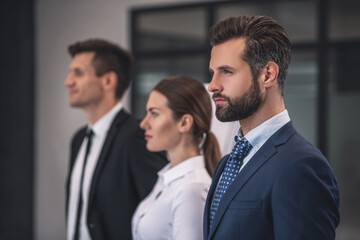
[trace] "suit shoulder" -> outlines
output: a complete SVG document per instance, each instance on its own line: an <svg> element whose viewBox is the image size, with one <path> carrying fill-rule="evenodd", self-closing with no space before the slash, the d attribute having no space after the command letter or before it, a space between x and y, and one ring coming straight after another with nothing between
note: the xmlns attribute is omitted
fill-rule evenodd
<svg viewBox="0 0 360 240"><path fill-rule="evenodd" d="M80 143L83 139L85 135L86 129L87 127L85 126L83 126L81 127L75 131L75 132L72 137L72 141L71 139L72 144L76 143L80 141Z"/></svg>
<svg viewBox="0 0 360 240"><path fill-rule="evenodd" d="M139 138L144 138L144 132L140 127L140 120L136 118L130 114L124 111L123 114L124 118L125 116L124 120L119 122L119 128L118 135L120 135L123 137L127 137L129 141ZM116 121L116 120L117 119L113 120Z"/></svg>
<svg viewBox="0 0 360 240"><path fill-rule="evenodd" d="M296 132L289 141L288 146L285 146L287 150L295 159L302 158L313 158L320 159L327 162L327 160L325 157L318 148L311 143L307 140L300 134Z"/></svg>
<svg viewBox="0 0 360 240"><path fill-rule="evenodd" d="M79 135L84 134L87 128L87 126L85 125L83 126L82 126L75 131L73 135L73 138L77 137Z"/></svg>
<svg viewBox="0 0 360 240"><path fill-rule="evenodd" d="M278 152L275 156L276 160L278 164L278 178L289 177L298 177L303 174L317 176L323 178L328 178L333 180L331 181L335 181L335 177L331 167L328 161L321 151L308 141L299 134L294 134L287 144L278 147Z"/></svg>
<svg viewBox="0 0 360 240"><path fill-rule="evenodd" d="M125 122L126 126L132 128L136 130L139 130L140 128L140 120L134 117L133 115L129 114L128 113L128 117Z"/></svg>

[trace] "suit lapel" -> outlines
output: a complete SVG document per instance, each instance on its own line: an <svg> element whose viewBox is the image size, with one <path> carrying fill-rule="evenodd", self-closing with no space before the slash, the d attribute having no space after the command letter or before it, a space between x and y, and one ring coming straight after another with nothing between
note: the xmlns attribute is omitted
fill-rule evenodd
<svg viewBox="0 0 360 240"><path fill-rule="evenodd" d="M66 196L67 194L66 201L66 217L67 219L68 204L69 198L69 194L70 184L72 173L74 166L76 158L80 149L82 143L85 137L86 133L86 127L85 127L81 129L77 135L75 135L73 142L71 146L71 152L70 157L69 168L67 177L66 182Z"/></svg>
<svg viewBox="0 0 360 240"><path fill-rule="evenodd" d="M90 209L91 206L94 198L98 181L101 174L102 169L104 165L108 159L108 155L110 154L115 137L116 136L121 125L129 116L124 110L121 110L115 117L110 127L102 148L96 167L94 171L93 178L91 184L89 199L89 203L88 208Z"/></svg>
<svg viewBox="0 0 360 240"><path fill-rule="evenodd" d="M75 138L73 143L71 151L70 166L69 165L70 170L72 170L75 163L75 161L79 152L81 146L84 139L86 135L86 131L87 127L83 127Z"/></svg>
<svg viewBox="0 0 360 240"><path fill-rule="evenodd" d="M216 229L228 207L231 202L236 195L242 188L246 183L270 157L276 153L276 148L273 146L268 146L266 150L265 149L260 152L257 152L247 164L241 171L228 188L221 200L217 211L214 220L212 228L210 229L209 240Z"/></svg>
<svg viewBox="0 0 360 240"><path fill-rule="evenodd" d="M211 239L223 216L230 204L233 199L254 174L277 152L277 146L284 144L296 131L290 121L277 131L273 136L269 138L266 142L257 152L245 166L237 176L227 190L223 196L221 200L217 211L214 220L213 225L208 235L208 239ZM218 181L222 172L220 170L216 177L216 183L212 185L212 189L211 196L215 190ZM206 229L209 229L208 222L207 220ZM208 205L211 204L211 199L209 200ZM206 213L209 214L209 207ZM222 169L224 168L225 164L223 164Z"/></svg>

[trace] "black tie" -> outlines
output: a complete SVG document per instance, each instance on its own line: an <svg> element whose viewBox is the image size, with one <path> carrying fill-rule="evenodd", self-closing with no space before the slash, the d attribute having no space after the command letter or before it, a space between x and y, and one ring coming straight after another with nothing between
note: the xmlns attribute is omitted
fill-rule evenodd
<svg viewBox="0 0 360 240"><path fill-rule="evenodd" d="M86 135L86 136L88 139L84 160L81 177L80 181L79 198L78 203L76 220L75 231L74 240L78 240L80 235L80 223L81 215L83 204L83 197L82 199L83 193L82 195L83 184L84 174L88 156L90 151L92 142L92 138L94 134L92 130L90 129L88 129Z"/></svg>

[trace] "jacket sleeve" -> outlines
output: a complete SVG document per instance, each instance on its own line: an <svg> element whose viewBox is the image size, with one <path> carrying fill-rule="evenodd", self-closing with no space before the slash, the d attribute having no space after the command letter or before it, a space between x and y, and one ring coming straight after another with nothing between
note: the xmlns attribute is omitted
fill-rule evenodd
<svg viewBox="0 0 360 240"><path fill-rule="evenodd" d="M339 214L338 210L339 204L339 195L337 183L331 169L325 159L312 156L300 158L287 166L282 171L274 184L272 194L272 203L275 239L280 240L285 240L289 239L296 240L314 239L321 240L328 240L335 239L335 229L339 222Z"/></svg>

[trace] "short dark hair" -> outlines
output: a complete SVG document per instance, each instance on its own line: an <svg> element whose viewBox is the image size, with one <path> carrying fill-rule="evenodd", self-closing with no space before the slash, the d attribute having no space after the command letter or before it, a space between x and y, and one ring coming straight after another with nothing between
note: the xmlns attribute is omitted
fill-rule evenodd
<svg viewBox="0 0 360 240"><path fill-rule="evenodd" d="M85 52L94 52L95 54L92 63L95 70L96 75L99 77L111 71L113 71L117 74L118 82L115 95L117 98L121 98L123 94L130 84L131 78L131 69L132 55L127 51L123 49L117 45L108 41L101 39L88 39L90 40L80 41L73 44L68 47L68 51L73 58L77 54Z"/></svg>
<svg viewBox="0 0 360 240"><path fill-rule="evenodd" d="M223 43L231 39L241 38L245 38L245 47L241 58L249 64L253 78L257 78L261 70L265 67L268 62L273 61L279 66L278 84L281 95L283 92L285 83L291 58L291 43L283 27L276 21L273 18L265 16L252 16L250 17L242 16L230 17L214 25L210 29L209 38L211 46L215 46Z"/></svg>

